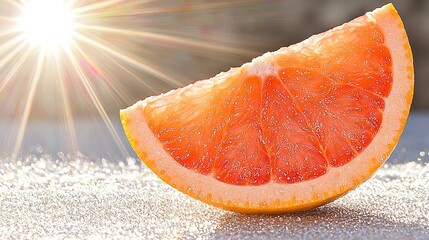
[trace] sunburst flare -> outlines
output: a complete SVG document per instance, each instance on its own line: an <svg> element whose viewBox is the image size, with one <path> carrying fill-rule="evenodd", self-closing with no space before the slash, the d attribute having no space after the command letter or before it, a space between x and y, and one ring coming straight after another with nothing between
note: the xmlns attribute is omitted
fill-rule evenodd
<svg viewBox="0 0 429 240"><path fill-rule="evenodd" d="M159 50L160 48L173 49L187 48L203 52L209 51L227 53L243 56L256 56L258 53L242 49L221 38L210 42L197 37L190 37L167 31L160 31L150 25L155 14L168 14L188 9L215 9L238 3L243 5L243 1L236 1L229 3L206 4L165 7L165 3L158 6L156 1L144 1L108 0L104 1L86 0L23 0L19 1L5 0L0 9L1 16L0 22L0 99L3 103L2 116L13 123L8 135L2 136L4 144L3 153L10 149L17 155L22 149L30 119L53 119L66 127L66 136L60 146L65 151L78 151L80 143L77 138L76 121L82 114L101 120L122 154L126 157L127 151L106 109L112 102L119 106L124 106L136 100L131 97L130 89L138 89L143 96L164 91L168 88L181 86L189 82L173 70L169 70L159 67L154 56L167 54L168 50ZM147 46L159 46L153 48Z"/></svg>

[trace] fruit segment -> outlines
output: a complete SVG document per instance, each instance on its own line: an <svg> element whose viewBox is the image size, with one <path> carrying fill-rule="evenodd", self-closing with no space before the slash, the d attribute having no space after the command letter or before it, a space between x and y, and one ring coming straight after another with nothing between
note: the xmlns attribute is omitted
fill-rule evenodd
<svg viewBox="0 0 429 240"><path fill-rule="evenodd" d="M219 150L227 120L234 92L239 87L242 82L241 76L233 75L217 83L209 82L208 81L196 83L191 89L187 89L176 95L171 95L167 94L161 98L157 98L150 100L144 110L145 117L148 124L153 132L162 143L165 149L178 163L187 168L203 174L209 174L212 170L214 161Z"/></svg>
<svg viewBox="0 0 429 240"><path fill-rule="evenodd" d="M256 77L248 77L234 94L234 98L229 109L229 115L227 123L224 129L223 138L220 146L220 150L216 153L217 157L215 162L214 171L215 177L220 181L236 185L259 185L269 182L271 178L270 174L271 170L270 162L263 141L262 130L260 122L260 113L262 82L260 78Z"/></svg>
<svg viewBox="0 0 429 240"><path fill-rule="evenodd" d="M327 161L323 154L324 151L316 135L302 111L302 107L294 98L292 94L281 80L275 77L268 77L265 82L263 91L262 120L262 125L264 130L264 137L271 162L274 182L293 183L302 181L314 178L323 174L327 171Z"/></svg>
<svg viewBox="0 0 429 240"><path fill-rule="evenodd" d="M275 63L277 72L273 70L264 76L253 75L246 69L222 81L223 84L208 84L185 90L179 95L169 96L150 102L145 111L148 124L162 143L166 151L180 164L199 173L211 176L220 181L235 185L261 185L269 182L294 183L316 178L326 173L330 167L338 167L348 163L369 145L381 125L384 106L384 97L388 96L392 83L392 71L391 54L384 44L384 35L374 22L368 21L365 25L353 23L357 21L367 20L367 16L363 16L322 38L316 39L310 44L294 46L280 50L275 56Z"/></svg>

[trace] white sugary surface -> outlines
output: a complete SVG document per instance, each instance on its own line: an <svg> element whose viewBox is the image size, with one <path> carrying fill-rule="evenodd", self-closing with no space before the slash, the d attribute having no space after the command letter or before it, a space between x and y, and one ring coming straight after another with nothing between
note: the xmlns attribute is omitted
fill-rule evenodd
<svg viewBox="0 0 429 240"><path fill-rule="evenodd" d="M330 204L308 212L274 216L243 215L217 209L196 201L173 189L161 181L147 168L132 158L122 162L89 159L82 155L71 157L60 154L54 157L43 155L19 159L7 158L0 159L0 238L76 238L95 238L180 239L280 239L323 239L327 238L344 239L355 238L388 239L429 239L429 152L422 151L414 162L384 165L371 179L344 197Z"/></svg>

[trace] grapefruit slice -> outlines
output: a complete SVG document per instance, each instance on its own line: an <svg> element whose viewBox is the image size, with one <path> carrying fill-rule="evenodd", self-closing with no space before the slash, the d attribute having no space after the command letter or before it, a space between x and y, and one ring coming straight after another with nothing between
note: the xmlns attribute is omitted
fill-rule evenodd
<svg viewBox="0 0 429 240"><path fill-rule="evenodd" d="M205 203L233 211L248 213L279 213L309 209L329 202L348 192L370 177L386 160L396 145L403 130L412 101L414 80L412 54L403 24L393 5L389 4L343 25L312 37L300 43L265 54L242 66L216 76L158 96L145 99L120 112L123 127L133 149L148 167L163 180L180 191Z"/></svg>

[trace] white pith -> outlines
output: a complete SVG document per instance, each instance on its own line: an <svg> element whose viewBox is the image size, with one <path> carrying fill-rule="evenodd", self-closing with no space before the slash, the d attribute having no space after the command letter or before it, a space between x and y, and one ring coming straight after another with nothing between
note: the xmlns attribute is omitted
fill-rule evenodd
<svg viewBox="0 0 429 240"><path fill-rule="evenodd" d="M406 39L405 31L397 27L401 20L391 15L389 7L386 6L366 15L377 23L384 23L379 25L385 35L385 44L390 50L393 62L393 84L389 97L385 98L385 108L381 125L378 133L367 148L354 159L340 168L331 167L327 173L315 179L292 184L280 184L272 182L257 186L237 186L221 182L210 176L206 176L192 171L180 165L166 152L158 139L152 132L146 122L143 110L147 103L162 96L145 99L122 111L123 116L127 122L128 129L132 129L128 137L137 140L135 148L136 152L146 152L145 161L150 161L151 168L168 183L183 192L189 192L191 196L208 201L215 205L221 206L226 204L238 208L270 208L299 209L300 205L324 201L352 189L370 177L377 168L389 157L392 147L396 142L402 132L403 126L408 115L410 102L406 100L413 87L409 75L413 75L408 61L402 61L407 58L408 51L403 45ZM273 58L273 52L257 58L243 67L261 77L277 72L277 65L269 58ZM260 65L273 62L273 69L267 71L268 67ZM193 84L210 84L210 79ZM174 94L181 89L172 91L166 94ZM239 69L231 69L232 72Z"/></svg>

